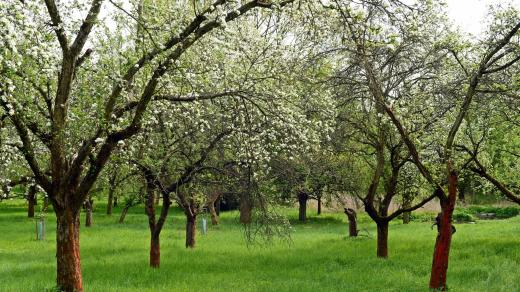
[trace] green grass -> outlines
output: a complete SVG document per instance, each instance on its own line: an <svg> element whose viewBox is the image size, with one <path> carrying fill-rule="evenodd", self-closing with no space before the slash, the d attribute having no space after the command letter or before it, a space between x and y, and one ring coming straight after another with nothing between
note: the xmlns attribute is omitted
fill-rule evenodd
<svg viewBox="0 0 520 292"><path fill-rule="evenodd" d="M318 218L310 212L310 222L306 224L295 223L291 245L279 243L271 246L246 246L242 227L237 224L237 212L223 213L221 226L211 227L207 236L198 235L196 250L184 249L184 217L178 209L173 209L161 236L161 269L148 268L149 234L147 228L147 219L141 206L132 209L123 225L117 224L119 208L112 217L104 216L104 210L99 206L94 215L94 227L81 229L81 252L85 291L427 291L435 233L428 222L403 225L396 221L390 227L389 260L382 260L375 258L375 225L361 214L359 224L363 234L370 234L356 239L347 238L348 227L343 214L324 214ZM520 291L520 216L505 220L479 221L475 224L458 224L453 241L448 280L450 291ZM25 206L4 201L0 205L0 291L43 291L53 289L55 281L55 264L54 219L49 215L46 242L34 241L34 221L26 218ZM292 219L296 218L296 213L291 211L288 215Z"/></svg>

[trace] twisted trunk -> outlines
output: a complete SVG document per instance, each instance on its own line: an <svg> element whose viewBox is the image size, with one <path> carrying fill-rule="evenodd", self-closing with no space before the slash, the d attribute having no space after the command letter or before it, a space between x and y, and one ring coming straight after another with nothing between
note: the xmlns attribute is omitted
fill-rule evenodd
<svg viewBox="0 0 520 292"><path fill-rule="evenodd" d="M357 222L357 217L356 212L354 209L348 208L344 208L344 211L347 216L349 224L349 236L351 237L355 237L358 235Z"/></svg>
<svg viewBox="0 0 520 292"><path fill-rule="evenodd" d="M208 207L210 212L212 225L218 225L218 215L216 210L215 205L219 200L220 196L220 192L216 191L210 196L210 198L208 202Z"/></svg>
<svg viewBox="0 0 520 292"><path fill-rule="evenodd" d="M130 207L131 207L130 205L126 205L123 209L120 216L119 220L119 224L125 223L124 222L125 218Z"/></svg>
<svg viewBox="0 0 520 292"><path fill-rule="evenodd" d="M218 225L219 223L218 219L219 219L217 214L215 206L215 202L211 202L209 205L209 210L210 212L212 225Z"/></svg>
<svg viewBox="0 0 520 292"><path fill-rule="evenodd" d="M67 209L56 212L57 218L57 230L56 234L57 248L56 256L57 260L57 284L60 291L83 291L81 270L80 263L79 232L79 211L74 211Z"/></svg>

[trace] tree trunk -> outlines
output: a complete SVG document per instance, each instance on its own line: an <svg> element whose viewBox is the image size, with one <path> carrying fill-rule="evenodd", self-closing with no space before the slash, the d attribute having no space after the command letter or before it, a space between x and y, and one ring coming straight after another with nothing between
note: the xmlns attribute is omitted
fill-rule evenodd
<svg viewBox="0 0 520 292"><path fill-rule="evenodd" d="M384 221L377 223L377 257L382 258L387 258L388 256L388 231L389 223L385 221Z"/></svg>
<svg viewBox="0 0 520 292"><path fill-rule="evenodd" d="M114 196L113 203L113 207L117 207L118 205L118 197L116 196Z"/></svg>
<svg viewBox="0 0 520 292"><path fill-rule="evenodd" d="M186 248L194 248L196 243L196 216L185 215L187 220L186 223Z"/></svg>
<svg viewBox="0 0 520 292"><path fill-rule="evenodd" d="M403 208L406 209L412 207L413 197L411 193L405 193L403 196ZM402 218L403 224L409 224L411 220L411 212L405 212L402 214Z"/></svg>
<svg viewBox="0 0 520 292"><path fill-rule="evenodd" d="M308 196L305 192L299 192L298 196L299 208L299 221L304 222L306 221L306 212Z"/></svg>
<svg viewBox="0 0 520 292"><path fill-rule="evenodd" d="M28 200L28 218L34 218L35 210L35 206L37 202L37 196L36 198L37 191L35 186L33 185L32 185L29 187L27 200Z"/></svg>
<svg viewBox="0 0 520 292"><path fill-rule="evenodd" d="M357 224L357 217L356 212L354 209L348 208L344 208L344 211L347 216L349 224L349 236L351 237L355 237L358 235Z"/></svg>
<svg viewBox="0 0 520 292"><path fill-rule="evenodd" d="M93 222L93 200L92 198L88 198L85 202L86 215L85 222L85 227L91 227Z"/></svg>
<svg viewBox="0 0 520 292"><path fill-rule="evenodd" d="M160 266L160 240L159 236L154 234L154 232L151 233L150 255L150 267L155 268L161 267Z"/></svg>
<svg viewBox="0 0 520 292"><path fill-rule="evenodd" d="M464 186L460 188L458 196L459 196L459 201L463 203L465 202L465 193L466 187L464 184Z"/></svg>
<svg viewBox="0 0 520 292"><path fill-rule="evenodd" d="M321 215L322 209L322 200L321 196L318 196L318 198L317 202L318 200L317 204L318 202L317 211L317 215Z"/></svg>
<svg viewBox="0 0 520 292"><path fill-rule="evenodd" d="M66 210L57 212L57 233L56 231L57 247L56 257L57 259L57 284L60 291L83 291L81 270L80 263L79 232L79 210L75 212L67 209Z"/></svg>
<svg viewBox="0 0 520 292"><path fill-rule="evenodd" d="M219 216L220 216L221 202L221 198L219 195L219 197L215 203L216 215Z"/></svg>
<svg viewBox="0 0 520 292"><path fill-rule="evenodd" d="M126 216L128 211L131 206L128 205L124 207L120 216L119 221L120 224L124 223L124 220Z"/></svg>
<svg viewBox="0 0 520 292"><path fill-rule="evenodd" d="M109 189L108 196L108 198L106 214L108 215L112 215L114 203L114 190L111 186Z"/></svg>
<svg viewBox="0 0 520 292"><path fill-rule="evenodd" d="M431 275L429 288L443 291L447 290L446 281L447 283L447 274L452 234L452 216L454 209L457 196L457 174L448 166L448 197L447 201L441 202L441 213L439 214L438 227L438 235L436 240L433 258Z"/></svg>
<svg viewBox="0 0 520 292"><path fill-rule="evenodd" d="M209 210L210 212L212 225L218 225L219 223L218 218L219 220L215 207L215 202L210 202L209 205Z"/></svg>
<svg viewBox="0 0 520 292"><path fill-rule="evenodd" d="M403 215L403 224L409 224L411 220L411 212L404 212Z"/></svg>
<svg viewBox="0 0 520 292"><path fill-rule="evenodd" d="M248 195L243 195L240 199L240 207L239 205L240 213L240 223L245 224L250 224L252 221L252 211L253 205L251 199Z"/></svg>

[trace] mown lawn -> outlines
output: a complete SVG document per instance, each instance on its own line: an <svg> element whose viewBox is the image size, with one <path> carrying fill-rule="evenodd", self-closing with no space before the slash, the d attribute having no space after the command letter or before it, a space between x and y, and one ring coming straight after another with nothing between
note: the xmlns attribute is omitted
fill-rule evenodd
<svg viewBox="0 0 520 292"><path fill-rule="evenodd" d="M305 224L294 223L291 244L281 243L268 246L246 246L244 238L244 230L237 222L237 212L222 213L221 226L211 227L207 236L198 235L196 250L184 249L184 219L180 210L174 209L161 235L161 269L148 268L149 236L146 217L141 207L135 207L128 215L125 224L117 224L119 208L112 217L105 216L103 206L99 206L94 215L94 227L81 229L81 252L85 291L426 291L436 231L430 229L431 223L412 223L406 226L396 221L390 228L389 260L380 260L375 257L375 226L361 214L360 219L361 237L354 239L347 238L348 227L343 214L324 214L317 217L309 210L310 220ZM475 224L459 224L453 241L448 280L450 291L520 291L520 216L509 220L479 221ZM55 219L49 214L46 241L35 241L35 225L33 220L27 219L23 204L3 201L0 205L0 291L52 291L55 281ZM296 213L289 212L290 219L296 218Z"/></svg>

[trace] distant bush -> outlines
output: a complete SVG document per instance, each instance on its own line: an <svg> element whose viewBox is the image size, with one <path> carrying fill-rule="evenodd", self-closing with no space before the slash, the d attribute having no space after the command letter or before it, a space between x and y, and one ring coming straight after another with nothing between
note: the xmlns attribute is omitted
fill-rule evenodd
<svg viewBox="0 0 520 292"><path fill-rule="evenodd" d="M418 213L412 212L410 216L410 220L412 221L421 222L434 222L437 215L436 213Z"/></svg>
<svg viewBox="0 0 520 292"><path fill-rule="evenodd" d="M460 223L473 222L475 221L473 215L468 212L465 210L456 210L453 214L453 221Z"/></svg>
<svg viewBox="0 0 520 292"><path fill-rule="evenodd" d="M461 210L465 210L469 213L473 214L482 213L488 213L486 214L492 213L496 215L496 218L500 219L504 219L514 217L520 214L520 207L513 206L505 207L482 206L469 206L471 207L461 209Z"/></svg>

